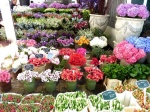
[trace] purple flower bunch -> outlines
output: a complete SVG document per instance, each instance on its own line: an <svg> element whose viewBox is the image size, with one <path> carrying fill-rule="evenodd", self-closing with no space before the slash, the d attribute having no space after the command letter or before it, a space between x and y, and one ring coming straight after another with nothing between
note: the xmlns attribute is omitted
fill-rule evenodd
<svg viewBox="0 0 150 112"><path fill-rule="evenodd" d="M67 6L67 8L79 8L80 6L80 4L79 3L75 4L77 3L69 3Z"/></svg>
<svg viewBox="0 0 150 112"><path fill-rule="evenodd" d="M44 15L39 13L36 13L32 15L36 18L40 18L45 16Z"/></svg>
<svg viewBox="0 0 150 112"><path fill-rule="evenodd" d="M145 37L147 38L142 37L138 37L140 38L134 36L130 36L126 38L126 42L127 41L131 44L135 46L136 48L141 49L142 49L146 52L150 52L150 37Z"/></svg>
<svg viewBox="0 0 150 112"><path fill-rule="evenodd" d="M38 4L36 3L32 3L28 6L31 8L48 8L48 5L45 3Z"/></svg>
<svg viewBox="0 0 150 112"><path fill-rule="evenodd" d="M64 46L68 46L73 45L74 41L75 40L70 37L69 39L67 38L65 37L67 36L61 36L63 37L59 37L57 40L58 42Z"/></svg>
<svg viewBox="0 0 150 112"><path fill-rule="evenodd" d="M68 7L66 5L56 2L55 2L49 5L51 6L48 7L52 8L61 9L66 9Z"/></svg>
<svg viewBox="0 0 150 112"><path fill-rule="evenodd" d="M118 16L125 17L138 18L147 19L148 18L150 14L148 10L147 11L147 7L143 5L131 4L121 4L116 8L118 9L116 9Z"/></svg>

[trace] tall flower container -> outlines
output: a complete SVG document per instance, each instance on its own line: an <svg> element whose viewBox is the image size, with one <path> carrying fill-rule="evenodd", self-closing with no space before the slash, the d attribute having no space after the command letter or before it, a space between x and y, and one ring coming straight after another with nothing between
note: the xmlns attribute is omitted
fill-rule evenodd
<svg viewBox="0 0 150 112"><path fill-rule="evenodd" d="M108 24L109 19L109 15L102 15L90 14L90 21L89 19L90 29L92 29L96 28L100 29L100 31L104 32Z"/></svg>
<svg viewBox="0 0 150 112"><path fill-rule="evenodd" d="M53 71L53 72L49 69L41 73L39 77L41 78L42 82L46 83L45 84L46 89L48 92L52 92L55 91L56 87L56 82L58 82L58 80L60 77L61 72L59 71Z"/></svg>
<svg viewBox="0 0 150 112"><path fill-rule="evenodd" d="M11 85L11 74L7 71L5 70L1 70L0 73L0 88L1 92L9 92L7 91L11 90L12 86Z"/></svg>
<svg viewBox="0 0 150 112"><path fill-rule="evenodd" d="M23 82L24 88L27 93L33 92L35 89L35 78L39 77L38 74L39 76L38 72L30 71L31 70L27 70L23 72L18 74L17 78L18 80Z"/></svg>
<svg viewBox="0 0 150 112"><path fill-rule="evenodd" d="M82 78L83 74L82 71L81 73L79 69L72 68L74 69L65 69L62 71L61 78L66 81L67 89L70 91L74 91L76 88L77 84L77 80L80 80Z"/></svg>
<svg viewBox="0 0 150 112"><path fill-rule="evenodd" d="M100 80L102 80L104 75L102 71L96 67L85 67L85 71L86 71L88 75L86 77L86 88L89 90L94 90L96 86L96 83Z"/></svg>
<svg viewBox="0 0 150 112"><path fill-rule="evenodd" d="M117 8L117 10L116 8L117 14L118 16L116 17L117 19L115 26L116 32L117 30L116 34L117 42L121 42L122 41L129 36L140 36L141 33L143 28L144 22L149 16L149 13L146 6L142 5L132 4L120 4Z"/></svg>

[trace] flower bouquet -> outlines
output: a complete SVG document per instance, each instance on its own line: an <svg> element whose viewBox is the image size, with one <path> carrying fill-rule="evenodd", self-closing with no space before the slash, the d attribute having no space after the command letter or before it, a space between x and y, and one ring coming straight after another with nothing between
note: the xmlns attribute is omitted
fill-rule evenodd
<svg viewBox="0 0 150 112"><path fill-rule="evenodd" d="M34 104L19 104L17 110L17 112L41 112L42 108L41 104L37 103L32 103Z"/></svg>
<svg viewBox="0 0 150 112"><path fill-rule="evenodd" d="M99 64L99 60L96 58L92 58L92 60L87 60L86 64L89 66L94 67L95 66L96 68ZM89 61L89 62L88 63L88 61Z"/></svg>
<svg viewBox="0 0 150 112"><path fill-rule="evenodd" d="M29 62L29 63L34 65L34 71L38 72L39 73L40 73L45 70L45 68L46 64L50 62L47 58L30 58L28 62Z"/></svg>
<svg viewBox="0 0 150 112"><path fill-rule="evenodd" d="M63 48L59 50L59 55L63 56L66 55L70 56L71 55L75 53L75 50L70 48Z"/></svg>
<svg viewBox="0 0 150 112"><path fill-rule="evenodd" d="M77 84L77 80L80 80L82 78L83 74L82 71L81 73L79 69L72 69L68 70L70 69L65 69L62 71L61 78L67 82L67 88L68 90L72 90L72 91L76 89Z"/></svg>
<svg viewBox="0 0 150 112"><path fill-rule="evenodd" d="M21 102L21 104L29 104L36 103L40 103L41 100L43 96L43 94L37 93L35 94L29 94L24 97Z"/></svg>
<svg viewBox="0 0 150 112"><path fill-rule="evenodd" d="M46 90L49 92L53 92L56 88L56 81L57 83L60 77L61 72L59 71L52 71L49 69L45 71L40 74L39 77L41 78L42 82L45 82Z"/></svg>
<svg viewBox="0 0 150 112"><path fill-rule="evenodd" d="M12 88L11 83L11 74L6 70L0 70L0 82L1 92L6 92L10 90Z"/></svg>
<svg viewBox="0 0 150 112"><path fill-rule="evenodd" d="M77 50L76 48L76 53L80 54L84 56L86 55L87 50L84 48L78 48Z"/></svg>
<svg viewBox="0 0 150 112"><path fill-rule="evenodd" d="M18 74L17 78L19 81L23 81L25 91L27 92L31 92L34 91L35 87L35 78L39 77L39 76L38 72L34 72L29 70L27 70L23 72Z"/></svg>
<svg viewBox="0 0 150 112"><path fill-rule="evenodd" d="M69 64L73 66L73 67L70 68L74 68L74 65L76 67L77 65L79 69L80 66L84 66L86 62L86 60L85 56L82 55L78 53L73 53L75 54L70 55L69 62Z"/></svg>
<svg viewBox="0 0 150 112"><path fill-rule="evenodd" d="M124 60L126 63L131 64L132 64L136 62L140 59L146 56L146 54L143 49L138 49L131 44L126 41L123 41L119 43L119 45L118 43L114 49L114 54L116 57L117 58L120 60Z"/></svg>
<svg viewBox="0 0 150 112"><path fill-rule="evenodd" d="M2 101L5 102L9 102L20 103L22 99L23 96L21 94L11 93L6 93L2 94Z"/></svg>
<svg viewBox="0 0 150 112"><path fill-rule="evenodd" d="M40 103L41 103L42 107L42 111L45 112L49 112L53 111L54 107L54 103L55 99L52 95L47 95L43 97Z"/></svg>
<svg viewBox="0 0 150 112"><path fill-rule="evenodd" d="M96 86L96 82L99 82L97 81L102 80L104 75L102 71L96 67L85 67L85 71L87 72L86 81L86 86L88 90L94 90Z"/></svg>
<svg viewBox="0 0 150 112"><path fill-rule="evenodd" d="M64 36L61 37L60 36L57 40L60 44L61 45L64 47L66 47L72 45L73 45L74 41L75 40L70 37L69 39Z"/></svg>
<svg viewBox="0 0 150 112"><path fill-rule="evenodd" d="M0 103L0 111L3 112L16 112L18 105L15 103L1 102Z"/></svg>
<svg viewBox="0 0 150 112"><path fill-rule="evenodd" d="M85 46L90 44L90 40L85 36L79 36L81 37L76 37L75 39L75 43L79 46Z"/></svg>

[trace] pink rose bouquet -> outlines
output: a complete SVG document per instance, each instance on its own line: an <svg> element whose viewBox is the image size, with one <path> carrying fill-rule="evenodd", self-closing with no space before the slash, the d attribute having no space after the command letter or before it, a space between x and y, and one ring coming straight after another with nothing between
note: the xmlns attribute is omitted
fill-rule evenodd
<svg viewBox="0 0 150 112"><path fill-rule="evenodd" d="M6 70L1 70L0 73L0 82L2 82L9 83L11 79L11 74Z"/></svg>
<svg viewBox="0 0 150 112"><path fill-rule="evenodd" d="M131 44L126 41L123 41L118 44L117 45L114 49L114 53L116 57L117 58L121 60L122 59L126 61L127 63L132 64L136 62L140 59L146 56L146 54L143 49L138 49L136 48Z"/></svg>

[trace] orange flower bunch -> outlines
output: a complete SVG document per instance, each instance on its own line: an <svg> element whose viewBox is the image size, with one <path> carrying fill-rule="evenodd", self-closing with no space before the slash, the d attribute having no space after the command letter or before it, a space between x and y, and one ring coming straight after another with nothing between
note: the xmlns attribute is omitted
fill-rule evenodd
<svg viewBox="0 0 150 112"><path fill-rule="evenodd" d="M80 36L78 40L76 39L75 38L75 43L79 45L80 46L84 45L82 44L89 45L90 41L86 36Z"/></svg>

